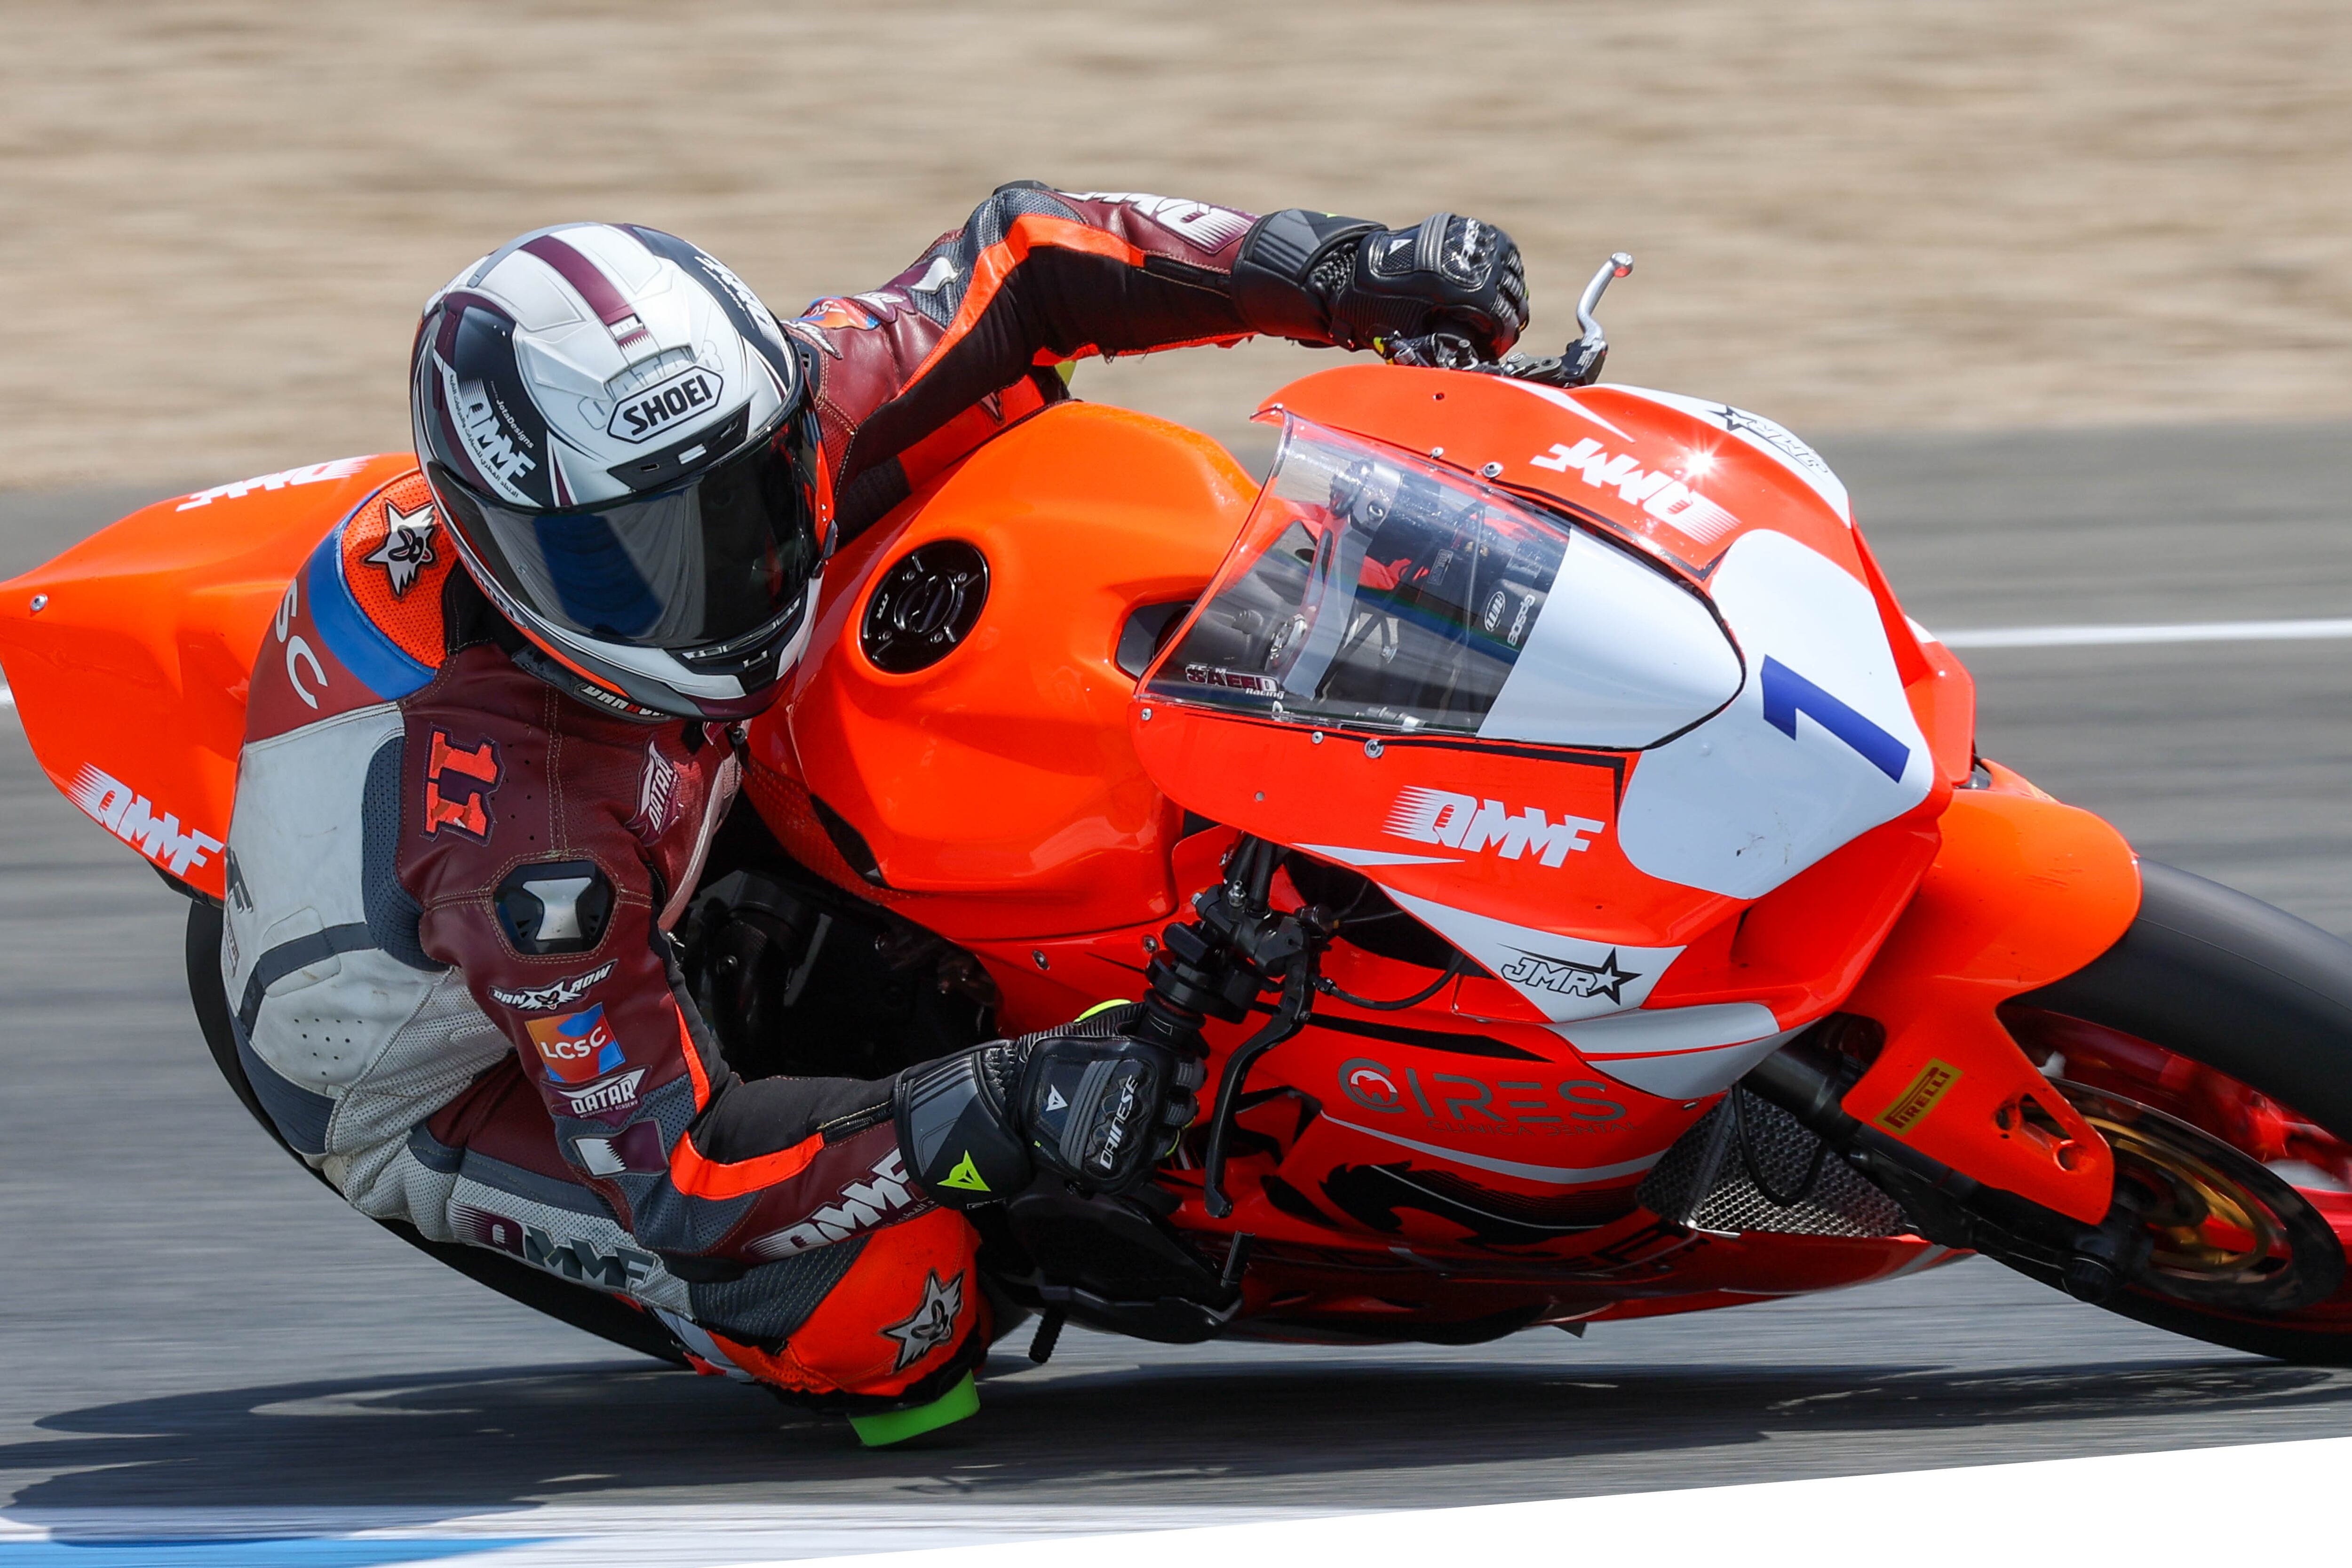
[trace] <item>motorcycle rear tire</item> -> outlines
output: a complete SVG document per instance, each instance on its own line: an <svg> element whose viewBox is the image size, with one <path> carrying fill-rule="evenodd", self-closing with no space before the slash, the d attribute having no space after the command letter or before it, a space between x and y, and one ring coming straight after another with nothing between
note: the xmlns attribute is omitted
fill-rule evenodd
<svg viewBox="0 0 2352 1568"><path fill-rule="evenodd" d="M2016 999L2018 1005L2130 1036L2227 1075L2352 1143L2352 944L2256 900L2173 867L2143 861L2143 904L2125 935L2102 956L2072 976ZM2259 1314L2210 1310L2126 1288L2101 1303L2109 1310L2187 1337L2297 1363L2352 1367L2352 1311L2345 1311L2346 1291L2315 1307L2270 1319ZM2021 1036L2030 1033L2030 1015L2011 1020Z"/></svg>

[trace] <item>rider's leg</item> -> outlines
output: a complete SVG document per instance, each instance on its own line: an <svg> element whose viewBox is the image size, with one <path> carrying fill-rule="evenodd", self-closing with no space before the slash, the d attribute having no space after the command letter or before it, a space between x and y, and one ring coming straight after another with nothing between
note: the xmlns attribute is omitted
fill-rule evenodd
<svg viewBox="0 0 2352 1568"><path fill-rule="evenodd" d="M777 1387L845 1409L862 1439L871 1444L896 1442L970 1415L978 1408L971 1377L989 1342L990 1314L976 1271L977 1236L960 1214L934 1210L869 1234L850 1269L782 1345L766 1349L714 1331L708 1336L725 1361Z"/></svg>
<svg viewBox="0 0 2352 1568"><path fill-rule="evenodd" d="M868 1441L896 1441L976 1409L970 1378L988 1342L989 1315L975 1265L977 1237L961 1215L937 1209L746 1270L698 1268L691 1258L664 1259L638 1246L563 1161L547 1110L512 1060L497 1067L415 1131L401 1154L451 1180L445 1227L450 1238L504 1250L532 1265L630 1299L656 1312L695 1356L717 1372L737 1371L791 1395L846 1411Z"/></svg>

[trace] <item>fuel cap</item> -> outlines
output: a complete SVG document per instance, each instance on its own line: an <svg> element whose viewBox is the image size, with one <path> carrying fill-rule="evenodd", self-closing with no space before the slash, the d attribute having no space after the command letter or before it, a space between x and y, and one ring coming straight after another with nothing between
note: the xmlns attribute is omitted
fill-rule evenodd
<svg viewBox="0 0 2352 1568"><path fill-rule="evenodd" d="M871 597L861 627L861 646L867 658L878 668L893 674L914 673L938 663L963 641L978 620L988 595L988 569L985 558L976 547L963 541L937 541L919 547L887 570Z"/></svg>

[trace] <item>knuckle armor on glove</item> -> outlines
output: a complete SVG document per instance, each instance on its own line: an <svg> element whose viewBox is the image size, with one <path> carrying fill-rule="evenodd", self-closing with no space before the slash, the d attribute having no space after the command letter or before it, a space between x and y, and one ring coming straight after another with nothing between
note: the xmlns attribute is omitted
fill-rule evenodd
<svg viewBox="0 0 2352 1568"><path fill-rule="evenodd" d="M1322 339L1353 350L1443 333L1466 342L1478 357L1492 359L1515 344L1529 316L1521 252L1507 233L1479 220L1441 212L1409 228L1384 230L1368 222L1293 211L1270 215L1245 237L1234 269L1237 298L1255 329L1293 337ZM1444 362L1430 352L1413 356L1422 363Z"/></svg>
<svg viewBox="0 0 2352 1568"><path fill-rule="evenodd" d="M1364 347L1391 338L1416 338L1442 331L1462 337L1490 358L1514 344L1528 320L1527 293L1519 249L1506 233L1481 221L1440 212L1412 228L1385 231L1366 237L1358 246L1351 268L1344 276L1331 268L1328 283L1333 337L1350 347Z"/></svg>
<svg viewBox="0 0 2352 1568"><path fill-rule="evenodd" d="M1195 1092L1206 1076L1202 1063L1125 1033L1141 1014L1140 1006L1122 1004L1059 1028L984 1047L903 1074L897 1101L900 1137L913 1175L937 1202L958 1209L1010 1196L1039 1172L1060 1175L1093 1191L1119 1194L1143 1184L1198 1111Z"/></svg>

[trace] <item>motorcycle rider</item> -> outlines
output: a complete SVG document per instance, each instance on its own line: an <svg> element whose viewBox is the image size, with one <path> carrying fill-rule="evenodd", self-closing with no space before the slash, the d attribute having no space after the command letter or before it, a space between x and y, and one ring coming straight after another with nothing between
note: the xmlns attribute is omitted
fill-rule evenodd
<svg viewBox="0 0 2352 1568"><path fill-rule="evenodd" d="M739 782L732 726L766 708L810 640L824 558L992 434L1068 395L1056 367L1080 355L1237 342L1256 332L1436 361L1508 350L1528 316L1517 247L1492 226L1443 213L1408 229L1294 209L1262 216L1149 195L1060 193L1028 181L1002 187L890 283L780 322L729 268L686 241L637 225L567 224L522 235L467 268L427 303L413 349L415 470L387 484L327 536L288 590L253 674L229 847L221 969L237 1059L286 1142L361 1211L607 1289L653 1314L699 1364L848 1410L867 1440L893 1440L966 1414L989 1330L965 1209L1051 1173L1109 1193L1139 1185L1194 1111L1199 1066L1118 1033L1131 1011L957 1055L878 1080L735 1077L687 994L670 939Z"/></svg>

